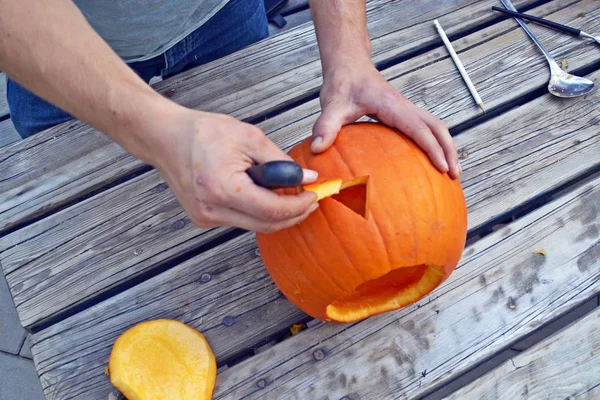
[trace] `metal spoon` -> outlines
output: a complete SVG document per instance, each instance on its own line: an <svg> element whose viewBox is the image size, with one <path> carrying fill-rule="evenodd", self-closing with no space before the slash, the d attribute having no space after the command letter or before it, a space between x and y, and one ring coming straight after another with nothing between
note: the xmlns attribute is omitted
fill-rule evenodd
<svg viewBox="0 0 600 400"><path fill-rule="evenodd" d="M539 41L532 32L527 25L522 19L515 17L515 19L521 26L532 40L539 48L546 58L549 64L551 76L548 85L548 89L550 93L558 97L571 98L587 94L594 88L594 82L586 78L579 77L568 73L562 70L558 64L551 55ZM512 11L517 11L509 0L500 0L505 7Z"/></svg>

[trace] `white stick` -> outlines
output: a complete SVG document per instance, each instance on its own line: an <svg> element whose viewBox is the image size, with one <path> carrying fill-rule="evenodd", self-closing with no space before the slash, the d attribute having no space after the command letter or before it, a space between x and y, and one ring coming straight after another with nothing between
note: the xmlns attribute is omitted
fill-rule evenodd
<svg viewBox="0 0 600 400"><path fill-rule="evenodd" d="M463 65L458 57L449 40L439 23L437 19L433 21L438 32L446 46L454 62L463 78L475 101L479 108L483 111L485 111L483 104L483 102L468 75Z"/></svg>

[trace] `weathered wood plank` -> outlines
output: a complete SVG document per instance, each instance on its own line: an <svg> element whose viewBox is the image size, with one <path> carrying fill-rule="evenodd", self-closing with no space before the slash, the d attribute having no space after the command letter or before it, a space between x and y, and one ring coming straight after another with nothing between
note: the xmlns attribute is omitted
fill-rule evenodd
<svg viewBox="0 0 600 400"><path fill-rule="evenodd" d="M0 147L6 146L17 141L21 140L21 138L10 119L6 119L8 120L0 121Z"/></svg>
<svg viewBox="0 0 600 400"><path fill-rule="evenodd" d="M6 91L6 76L4 73L0 72L0 118L5 116L9 114L9 110L7 102Z"/></svg>
<svg viewBox="0 0 600 400"><path fill-rule="evenodd" d="M481 377L447 397L448 400L493 398L498 400L537 399L558 398L562 399L581 398L594 399L593 390L600 391L600 308L597 309L582 319L573 323L561 331L507 361L496 369Z"/></svg>
<svg viewBox="0 0 600 400"><path fill-rule="evenodd" d="M152 178L139 177L124 186L95 197L0 240L0 248L5 249L0 255L23 324L28 327L121 283L125 275L130 278L197 246L206 243L222 233L223 229L204 231L192 226L169 192L159 193L154 189L160 182L155 172ZM477 165L476 174L465 173L463 179L466 193L477 213L470 216L472 229L527 200L567 181L573 176L597 164L598 160L593 155L597 148L597 141L588 137L594 128L583 126L596 115L591 103L584 103L576 111L583 128L574 133L580 142L576 146L567 140L532 155L530 149L543 148L544 137L525 141L539 131L539 124L545 127L560 124L555 115L548 117L539 107L560 111L563 103L556 99L547 99L542 107L538 102L526 109L539 119L522 114L510 114L518 123L499 123L495 121L469 135L461 135L456 139L462 154L474 153L463 162L466 171ZM279 146L287 148L310 133L311 125L318 112L318 102L311 102L312 109L294 110L261 124ZM424 99L422 88L435 87L442 93L462 90L462 80L447 78L455 68L451 60L447 59L393 80L399 86L414 85L413 73L425 73L437 78L406 92L416 99ZM450 124L462 122L477 112L469 95L466 91L453 97L454 109L448 106L449 98L440 103L442 110L448 110ZM589 51L570 47L572 65L588 62ZM485 52L474 48L463 54L470 63L479 56L481 65L486 63ZM557 161L563 157L572 169L542 165L550 159ZM523 50L522 68L527 70L534 57ZM512 169L516 172L537 170L537 174L510 175L505 173ZM543 178L537 189L525 187L534 183L532 176ZM498 45L509 40L499 37L484 46ZM503 79L513 79L510 75L497 75L498 82L503 83ZM488 137L489 141L475 141L472 135ZM511 187L504 192L498 192L493 185ZM419 61L424 63L436 54L426 54ZM505 93L501 91L495 105L505 100ZM485 41L491 32L485 30L479 37ZM416 65L416 61L405 65L409 72ZM531 76L532 89L540 80ZM512 146L520 146L524 153L517 153ZM130 193L130 197L121 200L122 192ZM471 163L484 158L485 165ZM490 68L487 73L494 74L496 69ZM504 134L505 144L498 138ZM547 126L542 118L553 123ZM89 282L89 276L95 276L93 282ZM517 126L526 133L518 132ZM505 131L513 132L507 137ZM469 37L470 44L476 41Z"/></svg>
<svg viewBox="0 0 600 400"><path fill-rule="evenodd" d="M200 255L109 300L57 324L35 335L32 350L37 367L47 394L67 392L75 398L78 394L87 396L104 394L109 387L101 371L110 351L110 345L123 330L138 321L157 317L176 318L201 330L207 335L220 363L246 348L261 344L262 340L306 316L281 297L261 264L252 233L248 233ZM471 206L487 196L487 192L515 181L513 190L496 190L497 195L491 200L508 207L511 201L504 201L505 196L522 201L536 197L550 188L575 176L590 166L584 160L595 159L595 165L599 164L600 141L595 124L600 115L595 108L596 98L573 100L572 111L580 109L581 114L574 114L572 120L560 122L560 110L565 108L560 100L547 95L457 136L461 148L473 145L478 147L465 161L465 192L469 209L469 225L485 219L486 208ZM488 255L482 253L492 242L465 250L463 265L477 261L480 268L488 268L496 253ZM537 245L528 230L525 236L529 241L524 246ZM233 325L225 326L222 321L228 316L233 318ZM561 232L558 237L575 237L579 234ZM515 252L524 250L511 241L509 245ZM593 229L594 218L590 218L589 231ZM495 176L496 171L503 171L501 176ZM515 296L506 289L506 296ZM491 274L486 280L496 280ZM480 148L487 143L489 149ZM493 212L504 212L497 208Z"/></svg>
<svg viewBox="0 0 600 400"><path fill-rule="evenodd" d="M140 169L144 165L102 134L79 122L72 122L58 126L29 139L9 152L0 150L0 204L11 204L10 209L0 207L0 231L33 218ZM321 84L321 72L314 32L311 26L306 26L260 42L237 53L215 61L154 85L157 91L186 106L208 111L226 113L245 120L317 92ZM373 48L373 59L378 62L411 52L431 43L441 43L430 21L437 17L451 33L466 30L499 17L489 10L496 0L454 0L450 2L411 0L381 0L369 2L368 22ZM536 0L518 0L514 2L519 8L532 4ZM122 160L118 165L112 165L114 159ZM504 25L516 30L516 25Z"/></svg>
<svg viewBox="0 0 600 400"><path fill-rule="evenodd" d="M310 9L305 9L286 16L285 15L286 25L281 28L278 27L273 24L269 23L269 33L271 36L276 35L281 33L298 27L303 24L310 22L310 26L314 26L312 23L312 18Z"/></svg>
<svg viewBox="0 0 600 400"><path fill-rule="evenodd" d="M397 313L390 313L351 325L319 324L221 373L217 383L215 399L235 398L254 399L312 398L317 395L332 398L389 399L394 398L415 398L459 375L477 363L508 347L513 342L600 292L600 242L595 218L600 200L600 176L591 183L569 193L480 241L468 249L460 266L446 283L414 307L409 307ZM325 354L323 359L316 360L313 355L319 348ZM255 383L261 378L267 383L262 391ZM538 249L547 249L547 256L533 253Z"/></svg>
<svg viewBox="0 0 600 400"><path fill-rule="evenodd" d="M285 14L290 14L309 7L309 1L307 0L288 0L284 6L280 9L280 13Z"/></svg>

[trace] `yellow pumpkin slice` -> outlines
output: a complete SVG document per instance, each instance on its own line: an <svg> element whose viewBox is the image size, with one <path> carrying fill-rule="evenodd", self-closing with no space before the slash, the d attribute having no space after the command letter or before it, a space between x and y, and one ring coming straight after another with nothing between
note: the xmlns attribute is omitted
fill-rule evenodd
<svg viewBox="0 0 600 400"><path fill-rule="evenodd" d="M216 362L215 357L204 336L196 330L178 321L165 319L159 319L140 323L127 330L115 341L109 360L109 374L111 382L129 400L168 400L172 399L207 400L211 399L216 379Z"/></svg>
<svg viewBox="0 0 600 400"><path fill-rule="evenodd" d="M311 191L317 194L317 201L322 199L339 193L339 192L342 187L342 179L335 179L322 182L305 185L301 187L301 190L306 191Z"/></svg>

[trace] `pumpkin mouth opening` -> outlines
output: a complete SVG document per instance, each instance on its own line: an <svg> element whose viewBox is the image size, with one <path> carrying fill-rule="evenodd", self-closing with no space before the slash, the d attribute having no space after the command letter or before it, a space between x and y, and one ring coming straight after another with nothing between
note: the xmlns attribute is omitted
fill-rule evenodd
<svg viewBox="0 0 600 400"><path fill-rule="evenodd" d="M346 181L340 179L330 180L323 182L304 186L301 190L307 190L315 192L319 200L326 198L330 198L340 203L362 217L366 219L368 215L369 207L369 175Z"/></svg>
<svg viewBox="0 0 600 400"><path fill-rule="evenodd" d="M351 293L341 298L336 300L327 307L326 316L337 322L352 322L399 308L414 302L418 300L431 291L441 283L444 275L444 267L422 264L414 266L400 267L380 277L361 284Z"/></svg>

